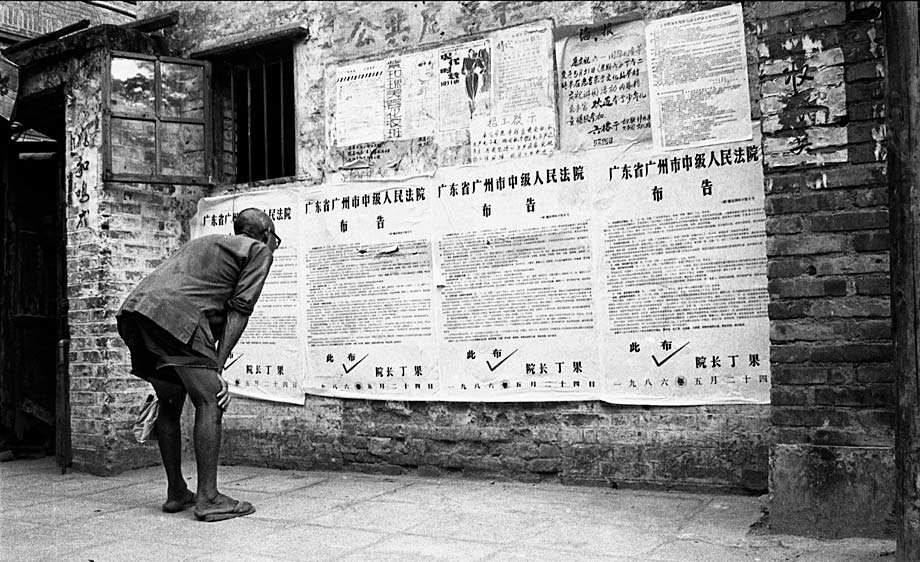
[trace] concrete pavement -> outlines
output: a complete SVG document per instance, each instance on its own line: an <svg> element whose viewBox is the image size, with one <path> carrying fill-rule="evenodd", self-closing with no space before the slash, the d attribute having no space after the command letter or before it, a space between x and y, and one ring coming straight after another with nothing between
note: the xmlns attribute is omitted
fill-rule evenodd
<svg viewBox="0 0 920 562"><path fill-rule="evenodd" d="M165 497L165 479L159 467L131 471L110 478L70 472L63 476L51 458L0 463L0 554L2 562L152 562L195 561L207 562L394 561L453 561L680 562L699 561L894 562L894 540L847 539L830 541L750 532L750 527L761 517L760 499L744 496L624 490L458 479L295 471L235 466L220 467L219 484L223 493L252 502L258 510L252 516L216 523L196 522L191 510L176 514L163 514L159 508ZM186 471L194 490L194 467L188 464Z"/></svg>

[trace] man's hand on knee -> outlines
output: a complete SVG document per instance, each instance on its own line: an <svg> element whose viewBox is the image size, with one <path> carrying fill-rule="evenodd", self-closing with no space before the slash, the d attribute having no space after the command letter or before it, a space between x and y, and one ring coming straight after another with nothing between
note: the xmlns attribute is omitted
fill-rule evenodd
<svg viewBox="0 0 920 562"><path fill-rule="evenodd" d="M225 411L228 409L231 399L229 391L229 385L222 375L219 374L220 384L221 382L221 388L217 394L217 401L220 408Z"/></svg>

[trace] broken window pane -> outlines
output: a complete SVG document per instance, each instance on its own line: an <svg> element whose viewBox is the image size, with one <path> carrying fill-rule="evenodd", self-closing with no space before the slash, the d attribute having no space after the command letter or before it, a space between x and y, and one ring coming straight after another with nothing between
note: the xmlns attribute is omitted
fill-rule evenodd
<svg viewBox="0 0 920 562"><path fill-rule="evenodd" d="M153 116L155 100L154 75L154 62L116 57L111 60L111 108L114 112L148 116Z"/></svg>
<svg viewBox="0 0 920 562"><path fill-rule="evenodd" d="M156 173L155 123L146 121L114 118L110 120L112 161L112 173L138 174L151 175Z"/></svg>
<svg viewBox="0 0 920 562"><path fill-rule="evenodd" d="M161 173L166 175L185 176L201 176L205 173L204 134L204 126L193 124L161 122L160 127Z"/></svg>
<svg viewBox="0 0 920 562"><path fill-rule="evenodd" d="M204 117L204 102L203 67L169 63L161 63L160 69L161 75L161 117L176 117L200 119Z"/></svg>

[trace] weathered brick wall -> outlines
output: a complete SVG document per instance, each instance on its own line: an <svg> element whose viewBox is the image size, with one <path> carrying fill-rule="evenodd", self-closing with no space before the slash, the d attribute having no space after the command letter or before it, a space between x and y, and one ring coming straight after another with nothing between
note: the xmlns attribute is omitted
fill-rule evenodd
<svg viewBox="0 0 920 562"><path fill-rule="evenodd" d="M762 490L766 487L769 438L769 406L717 406L672 408L620 406L596 402L517 404L425 403L327 399L309 395L306 408L237 399L225 421L224 461L286 466L432 474L456 473L612 485L696 486ZM635 8L651 19L713 7L725 2L608 3L580 2L529 2L357 3L264 2L255 6L230 2L140 2L139 18L178 9L181 23L167 33L172 46L181 53L212 46L217 42L253 36L296 23L310 28L310 40L295 50L298 121L298 173L305 182L322 182L325 153L323 67L334 59L348 59L439 42L550 16L557 25L592 23ZM750 23L748 37L754 117L759 117L755 27Z"/></svg>
<svg viewBox="0 0 920 562"><path fill-rule="evenodd" d="M137 446L129 429L150 386L129 374L129 355L117 332L114 316L127 293L145 275L189 238L189 221L196 211L196 202L208 193L205 187L112 182L103 180L103 77L106 72L106 48L97 48L30 66L22 75L20 98L60 89L65 98L65 157L68 326L70 331L70 354L69 358L72 442L74 467L104 474L157 461L159 455L155 448ZM157 52L157 42L140 33L111 28L83 33L94 36L93 44L102 44L110 48L150 54ZM84 44L74 38L74 45Z"/></svg>
<svg viewBox="0 0 920 562"><path fill-rule="evenodd" d="M77 58L68 58L54 64L31 67L23 77L19 96L23 98L53 89L63 89L65 100L66 137L65 160L67 196L66 221L68 322L70 331L71 421L74 465L97 471L110 464L113 453L123 446L117 435L127 412L119 396L125 389L124 379L116 365L124 355L112 345L114 330L112 311L117 304L118 296L113 289L114 259L101 219L104 190L102 178L102 74L106 55L100 48Z"/></svg>
<svg viewBox="0 0 920 562"><path fill-rule="evenodd" d="M773 435L770 476L772 526L776 531L834 536L887 534L893 502L895 398L890 310L888 187L886 175L885 72L884 34L878 2L788 2L761 4L756 8L763 120L773 384L771 396Z"/></svg>
<svg viewBox="0 0 920 562"><path fill-rule="evenodd" d="M894 400L889 293L888 210L885 152L885 82L884 33L878 11L869 4L861 11L848 11L845 3L802 2L798 3L765 3L758 7L758 50L760 57L764 143L773 368L772 417L777 442L835 445L889 445L893 444Z"/></svg>

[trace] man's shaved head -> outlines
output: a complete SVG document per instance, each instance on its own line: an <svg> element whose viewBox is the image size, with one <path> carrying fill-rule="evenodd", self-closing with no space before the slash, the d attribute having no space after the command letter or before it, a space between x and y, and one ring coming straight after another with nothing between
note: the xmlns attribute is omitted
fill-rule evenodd
<svg viewBox="0 0 920 562"><path fill-rule="evenodd" d="M261 210L254 208L248 208L238 213L234 221L234 230L235 234L241 234L260 241L264 239L266 231L274 232L274 225L272 220Z"/></svg>

